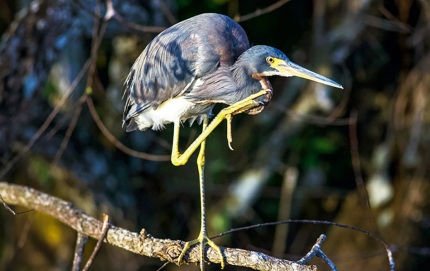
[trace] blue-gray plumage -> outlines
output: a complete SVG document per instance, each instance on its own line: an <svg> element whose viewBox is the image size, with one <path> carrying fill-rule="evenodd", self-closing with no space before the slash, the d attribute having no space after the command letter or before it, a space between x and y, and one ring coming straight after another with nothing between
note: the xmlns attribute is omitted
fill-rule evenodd
<svg viewBox="0 0 430 271"><path fill-rule="evenodd" d="M206 138L222 120L227 120L227 138L230 146L231 140L231 120L233 115L240 113L256 114L262 111L272 98L272 86L266 77L275 75L282 76L298 76L332 86L342 88L339 84L329 79L305 69L291 62L284 53L272 47L261 45L250 47L246 34L239 24L226 16L218 14L202 14L181 22L160 33L145 49L135 62L126 80L125 94L127 98L123 119L128 131L152 129L160 129L170 122L174 124L171 160L174 165L185 165L195 149L200 148L197 161L199 175L201 210L201 229L197 239L186 243L177 260L179 264L190 246L200 243L200 268L204 269L205 244L209 245L218 253L222 269L225 265L221 249L211 241L207 234L204 201L204 180L205 146ZM182 154L179 150L179 139L180 123L186 120L203 122L203 131ZM209 124L207 118L216 103L229 104Z"/></svg>
<svg viewBox="0 0 430 271"><path fill-rule="evenodd" d="M152 129L161 129L166 124L181 120L201 120L201 116L208 115L215 104L220 103L231 105L263 89L273 90L266 76L298 76L336 87L342 87L336 82L305 69L291 62L284 53L272 47L260 45L250 47L247 35L240 25L228 17L220 14L201 14L176 24L161 33L151 41L135 62L126 80L126 93L127 99L123 119L128 131ZM256 114L262 111L271 98L271 93L257 100L262 106L247 111L250 114Z"/></svg>

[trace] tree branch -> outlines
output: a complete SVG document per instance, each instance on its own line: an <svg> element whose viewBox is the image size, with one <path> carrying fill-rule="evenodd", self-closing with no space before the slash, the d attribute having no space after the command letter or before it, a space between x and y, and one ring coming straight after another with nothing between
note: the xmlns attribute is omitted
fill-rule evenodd
<svg viewBox="0 0 430 271"><path fill-rule="evenodd" d="M82 234L98 240L100 239L103 233L103 222L96 219L88 215L81 210L74 207L72 203L60 199L25 186L11 184L4 182L0 182L0 193L5 203L33 209L52 216ZM104 241L112 245L122 248L131 252L149 257L158 258L163 261L168 261L173 263L177 263L177 259L181 252L185 242L180 240L160 239L153 237L143 228L140 233L132 232L109 224L109 230ZM231 265L247 267L252 269L259 270L316 271L316 266L302 265L291 261L275 258L262 253L240 249L226 248L221 248L227 263ZM187 263L197 263L199 260L199 247L192 248L181 264ZM217 253L208 247L207 256L209 261L215 263L221 262Z"/></svg>

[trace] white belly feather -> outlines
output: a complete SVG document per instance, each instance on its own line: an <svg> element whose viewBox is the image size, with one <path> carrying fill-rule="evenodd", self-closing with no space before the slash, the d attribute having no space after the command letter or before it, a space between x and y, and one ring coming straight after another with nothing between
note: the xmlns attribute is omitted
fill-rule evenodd
<svg viewBox="0 0 430 271"><path fill-rule="evenodd" d="M140 130L144 130L148 128L152 127L153 130L158 130L163 129L166 124L173 123L180 120L185 120L194 116L190 116L190 112L196 105L183 97L176 98L170 99L164 102L160 105L156 109L150 108L141 113L134 118Z"/></svg>

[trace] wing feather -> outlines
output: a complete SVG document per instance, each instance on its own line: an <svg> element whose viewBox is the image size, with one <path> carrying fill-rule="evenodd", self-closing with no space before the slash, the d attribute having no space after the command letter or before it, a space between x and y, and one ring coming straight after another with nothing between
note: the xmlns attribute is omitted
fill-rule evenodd
<svg viewBox="0 0 430 271"><path fill-rule="evenodd" d="M181 22L165 30L151 41L134 63L125 82L125 94L127 98L123 119L124 123L132 129L131 124L133 118L148 108L157 107L166 100L182 95L186 92L192 93L194 85L203 77L208 75L220 66L231 66L242 52L249 48L249 43L245 33L239 25L226 16L217 14L202 14Z"/></svg>

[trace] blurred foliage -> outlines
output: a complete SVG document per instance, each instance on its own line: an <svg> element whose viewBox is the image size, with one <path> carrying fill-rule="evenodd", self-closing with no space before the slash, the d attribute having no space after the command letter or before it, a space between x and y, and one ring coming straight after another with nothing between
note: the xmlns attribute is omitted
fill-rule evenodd
<svg viewBox="0 0 430 271"><path fill-rule="evenodd" d="M209 138L207 148L206 180L209 233L214 235L231 228L278 220L286 169L290 167L298 170L297 184L291 199L291 219L320 219L353 225L380 233L394 247L397 270L424 270L429 264L430 225L429 174L427 162L429 158L429 102L430 70L429 41L430 6L427 1L417 0L329 1L293 0L277 9L241 23L248 35L251 44L266 44L282 49L294 62L331 77L345 86L345 91L322 89L292 78L273 78L274 99L265 111L257 116L236 116L233 121L233 152L227 147L225 125L220 125ZM114 225L137 231L143 227L155 237L188 240L195 238L199 227L198 181L194 157L184 167L174 167L168 162L155 162L134 157L119 150L97 127L85 104L78 101L84 92L85 81L75 91L47 131L2 180L30 186L70 201L95 217L108 212ZM156 34L132 31L116 26L109 28L97 55L91 98L101 119L113 135L132 149L153 154L170 155L172 126L160 132L153 131L125 133L121 126L123 81L135 59ZM12 215L3 210L0 214L0 270L70 270L76 233L52 219L40 214ZM329 234L324 247L328 256L334 260L340 270L388 270L388 263L381 245L369 237L349 230L311 224L289 224L286 250L280 253L290 259L298 259L306 253L321 233ZM21 126L19 135L9 143L7 152L1 154L3 168L29 141L61 98L88 58L92 40L90 23L85 31L73 28L76 37L69 42L50 72L50 76L40 93L33 94L33 104L21 112L23 116L41 116ZM258 0L179 0L165 2L177 21L205 12L218 12L234 17L255 12L277 2ZM353 171L350 127L348 118L356 112L358 117L357 132L360 169L365 186L382 177L386 189L394 191L384 204L368 210L366 197L355 181L360 177ZM157 269L162 263L105 245L93 265L93 270L138 270ZM240 231L216 241L221 245L262 251L270 254L274 251L275 227L263 227L248 231ZM230 210L238 201L233 192L246 173L271 164L270 174L243 213L231 215ZM6 0L0 3L0 32L5 33L22 7L19 1ZM153 10L153 1L136 1L149 12L140 16L149 25L170 25L165 13ZM185 125L181 135L181 146L186 146L201 131L197 124L190 128ZM80 112L74 131L66 136L76 113ZM57 164L53 162L62 143L67 144ZM271 141L277 134L281 137L274 146ZM379 191L368 189L368 193L377 196ZM325 107L325 98L334 105ZM328 268L317 262L320 271ZM171 264L166 269L179 269ZM219 268L211 264L209 270ZM227 265L226 270L237 270Z"/></svg>

